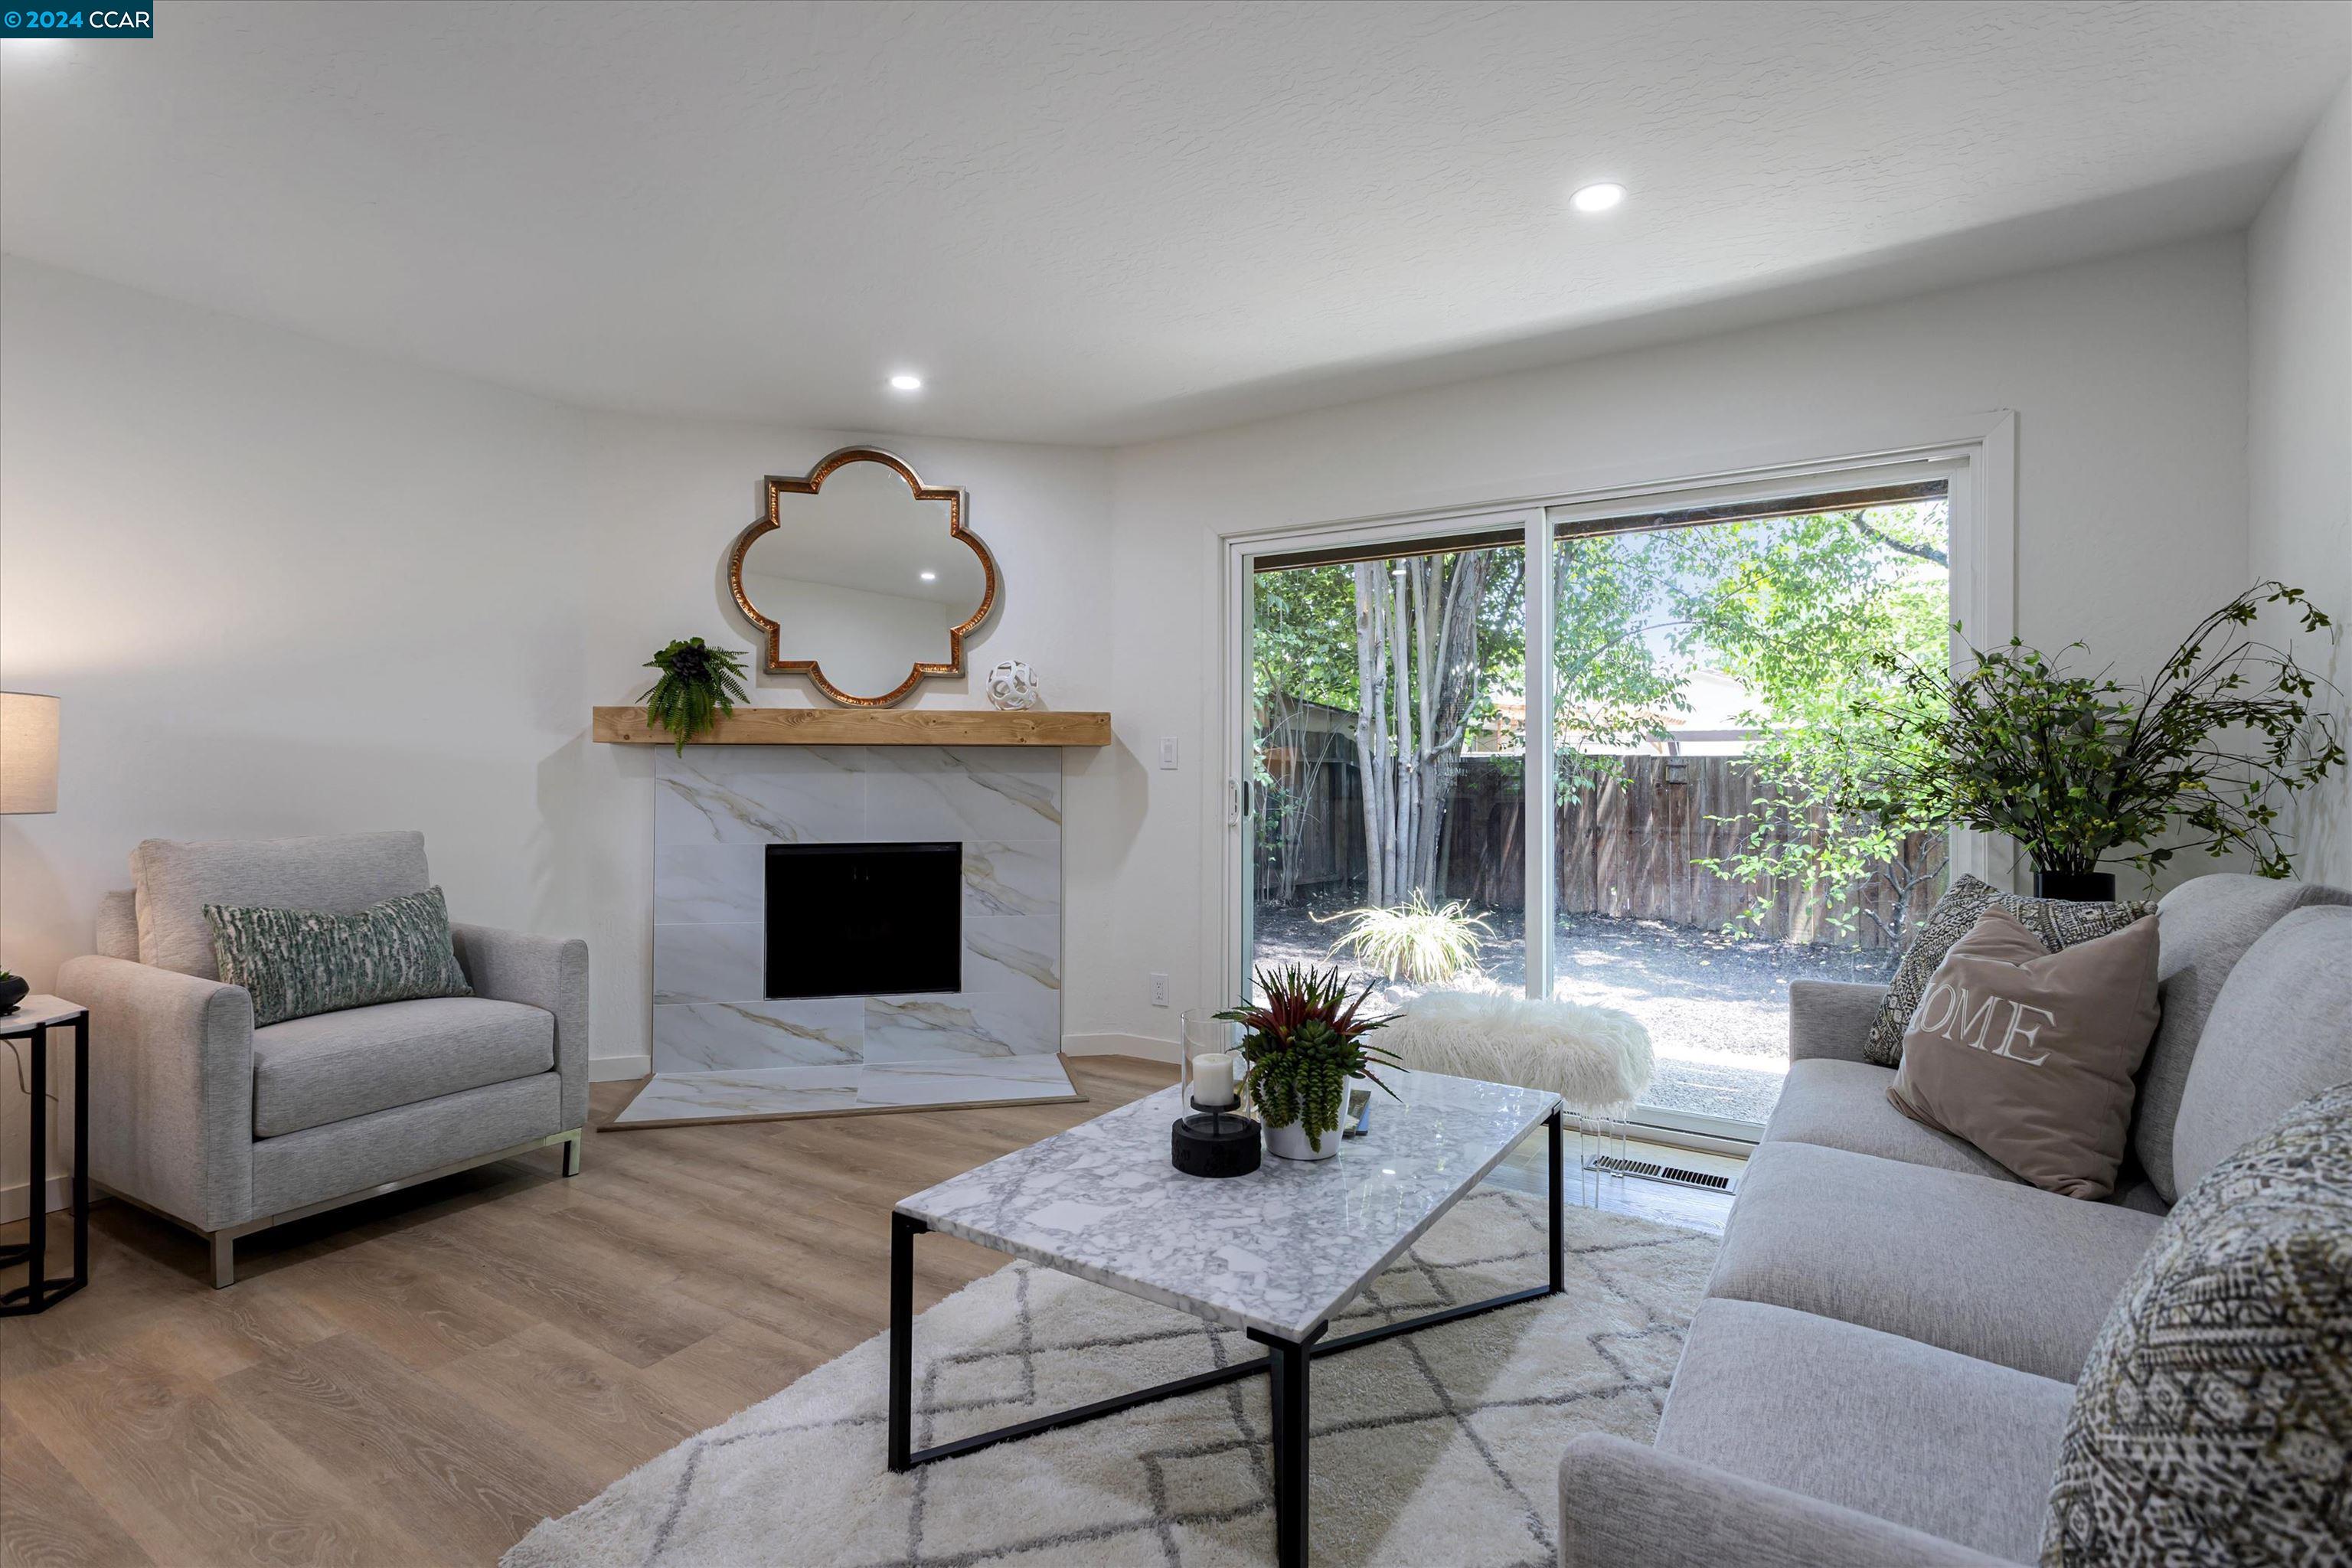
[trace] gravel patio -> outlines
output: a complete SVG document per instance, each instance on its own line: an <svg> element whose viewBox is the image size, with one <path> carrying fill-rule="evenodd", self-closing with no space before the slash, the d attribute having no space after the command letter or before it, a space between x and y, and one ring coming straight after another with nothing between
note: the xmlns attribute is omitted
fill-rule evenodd
<svg viewBox="0 0 2352 1568"><path fill-rule="evenodd" d="M1650 1031L1657 1065L1649 1102L1670 1109L1759 1123L1769 1114L1787 1068L1788 985L1795 978L1884 983L1894 972L1897 955L1886 951L1755 940L1654 921L1564 914L1556 924L1554 991L1562 999L1620 1009L1639 1018ZM1328 910L1260 905L1255 912L1256 962L1328 963L1342 923L1318 924L1343 905ZM1495 935L1481 943L1480 970L1505 986L1525 984L1524 916L1517 910L1487 912ZM1410 1001L1415 987L1382 980L1378 994L1399 1006ZM1360 979L1371 976L1341 960Z"/></svg>

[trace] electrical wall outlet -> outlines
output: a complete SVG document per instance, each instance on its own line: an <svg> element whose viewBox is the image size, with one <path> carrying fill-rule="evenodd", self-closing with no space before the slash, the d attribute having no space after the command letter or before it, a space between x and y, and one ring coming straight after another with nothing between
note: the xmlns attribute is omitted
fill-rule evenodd
<svg viewBox="0 0 2352 1568"><path fill-rule="evenodd" d="M1168 973L1155 973L1150 975L1150 1003L1154 1007L1166 1007L1170 1005L1170 985Z"/></svg>
<svg viewBox="0 0 2352 1568"><path fill-rule="evenodd" d="M1179 768L1179 744L1177 737L1161 737L1159 752L1159 767L1163 770L1175 770Z"/></svg>

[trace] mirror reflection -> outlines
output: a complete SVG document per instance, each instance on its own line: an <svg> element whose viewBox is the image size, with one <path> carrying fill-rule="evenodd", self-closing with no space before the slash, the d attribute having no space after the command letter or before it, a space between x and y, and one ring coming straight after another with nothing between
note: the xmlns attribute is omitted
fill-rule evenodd
<svg viewBox="0 0 2352 1568"><path fill-rule="evenodd" d="M827 458L807 479L770 479L770 521L754 525L736 549L732 576L738 603L768 631L768 667L773 672L806 672L825 694L838 701L871 706L896 700L928 675L961 673L960 633L971 629L993 601L992 565L971 535L956 536L961 497L954 489L925 486L897 458L872 449L852 449Z"/></svg>

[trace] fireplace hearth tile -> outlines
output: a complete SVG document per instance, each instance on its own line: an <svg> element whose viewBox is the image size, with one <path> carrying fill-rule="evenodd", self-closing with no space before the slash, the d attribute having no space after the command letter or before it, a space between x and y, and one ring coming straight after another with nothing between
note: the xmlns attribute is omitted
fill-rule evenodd
<svg viewBox="0 0 2352 1568"><path fill-rule="evenodd" d="M655 924L763 923L765 917L765 845L758 843L727 844L693 843L658 846L655 852Z"/></svg>
<svg viewBox="0 0 2352 1568"><path fill-rule="evenodd" d="M653 1001L657 1005L693 1003L721 1003L761 998L764 994L764 925L761 923L656 924L653 935Z"/></svg>
<svg viewBox="0 0 2352 1568"><path fill-rule="evenodd" d="M1054 839L1020 842L968 841L963 848L964 911L967 917L1023 916L1058 918L1060 908L1060 845Z"/></svg>
<svg viewBox="0 0 2352 1568"><path fill-rule="evenodd" d="M1010 1098L1045 1098L1074 1091L1059 1057L1033 1055L947 1062L902 1062L868 1064L862 1073L857 1091L862 1103L902 1106L982 1101Z"/></svg>
<svg viewBox="0 0 2352 1568"><path fill-rule="evenodd" d="M801 1067L712 1073L663 1073L650 1078L632 1100L604 1127L614 1130L688 1123L911 1110L981 1104L1080 1100L1058 1056L1029 1056L950 1062L906 1062L854 1067Z"/></svg>
<svg viewBox="0 0 2352 1568"><path fill-rule="evenodd" d="M762 748L693 747L685 758L663 757L656 770L655 805L656 843L663 845L853 840L861 837L863 778L825 748L803 748L802 756L783 761L757 754Z"/></svg>
<svg viewBox="0 0 2352 1568"><path fill-rule="evenodd" d="M722 1120L762 1115L822 1113L856 1109L861 1067L786 1068L710 1073L656 1074L609 1125L622 1126L660 1121Z"/></svg>
<svg viewBox="0 0 2352 1568"><path fill-rule="evenodd" d="M1012 994L866 998L865 1054L867 1062L925 1061L1055 1054L1060 1050L1058 1002L1054 994L1036 990L1031 994Z"/></svg>
<svg viewBox="0 0 2352 1568"><path fill-rule="evenodd" d="M864 1057L865 1007L863 997L782 999L657 1006L655 1012L653 1065L657 1072L727 1071L802 1066L856 1066Z"/></svg>
<svg viewBox="0 0 2352 1568"><path fill-rule="evenodd" d="M940 751L911 751L887 758L866 777L866 819L877 836L1003 842L1060 837L1059 757L1050 752L1008 759L992 758L976 749Z"/></svg>
<svg viewBox="0 0 2352 1568"><path fill-rule="evenodd" d="M1059 991L1060 922L1056 916L967 916L962 922L963 958L962 988L966 994L1053 992Z"/></svg>

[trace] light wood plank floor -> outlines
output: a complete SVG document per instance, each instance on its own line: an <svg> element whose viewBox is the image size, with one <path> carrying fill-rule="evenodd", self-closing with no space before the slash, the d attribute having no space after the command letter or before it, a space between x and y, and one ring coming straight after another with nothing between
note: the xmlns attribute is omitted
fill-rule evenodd
<svg viewBox="0 0 2352 1568"><path fill-rule="evenodd" d="M572 1510L624 1473L879 1331L887 1323L887 1212L895 1199L1166 1084L1173 1069L1129 1058L1076 1058L1069 1066L1088 1103L592 1133L582 1177L560 1180L552 1153L504 1163L284 1228L239 1245L239 1284L213 1291L201 1242L121 1204L93 1211L91 1286L38 1318L0 1321L0 1565L489 1563L543 1516ZM1003 1265L1002 1256L940 1237L919 1249L919 1308ZM1607 1205L1719 1230L1727 1198L1629 1181ZM1540 1180L1539 1136L1502 1173L1517 1185ZM616 1110L635 1085L595 1085L593 1121ZM61 1216L52 1216L52 1257L70 1240Z"/></svg>

